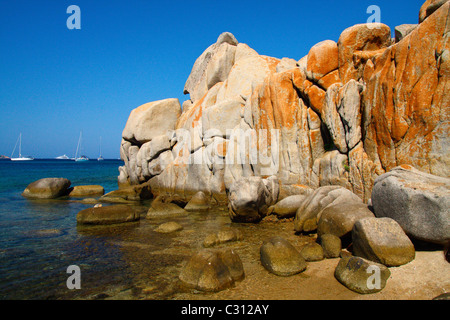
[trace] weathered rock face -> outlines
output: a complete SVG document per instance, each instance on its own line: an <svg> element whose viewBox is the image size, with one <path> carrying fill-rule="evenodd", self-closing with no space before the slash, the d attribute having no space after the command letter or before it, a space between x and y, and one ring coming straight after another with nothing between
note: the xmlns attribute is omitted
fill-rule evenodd
<svg viewBox="0 0 450 320"><path fill-rule="evenodd" d="M450 238L450 179L436 176L422 172L410 166L405 165L400 167L395 168L389 172L380 176L376 179L372 194L372 203L377 217L388 217L397 221L407 234L421 240L440 243L446 243Z"/></svg>
<svg viewBox="0 0 450 320"><path fill-rule="evenodd" d="M53 199L68 194L71 183L68 179L62 178L43 178L32 183L28 185L24 191L23 190L22 196L33 199Z"/></svg>
<svg viewBox="0 0 450 320"><path fill-rule="evenodd" d="M337 42L329 40L317 44L298 62L288 58L278 59L261 55L226 32L196 60L184 89L190 96L181 109L177 101L165 100L138 108L141 112L133 112L124 131L121 152L125 166L120 168L119 182L121 186L142 184L147 182L153 194L178 194L187 201L200 190L214 203L227 204L230 187L241 178L276 176L280 186L301 186L314 189L324 186L336 185L350 190L365 202L370 198L375 178L401 164L410 164L425 172L445 177L450 175L449 109L450 99L448 95L450 64L448 21L450 2L429 0L423 6L420 24L413 28L398 28L401 36L396 43L392 42L390 28L383 24L364 24L352 26L343 31ZM143 116L154 109L155 115L164 115L164 121L159 121ZM157 108L164 104L172 107Z"/></svg>

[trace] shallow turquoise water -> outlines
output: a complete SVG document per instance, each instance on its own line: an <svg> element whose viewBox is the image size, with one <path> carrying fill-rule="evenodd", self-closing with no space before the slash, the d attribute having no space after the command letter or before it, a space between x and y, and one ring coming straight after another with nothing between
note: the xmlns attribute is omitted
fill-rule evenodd
<svg viewBox="0 0 450 320"><path fill-rule="evenodd" d="M102 282L111 284L111 277L98 277L98 273L106 273L113 267L115 272L125 267L118 254L118 248L104 241L104 237L83 233L76 229L76 214L89 205L65 200L28 200L22 197L21 193L29 183L44 177L67 177L74 185L101 184L107 192L117 189L118 166L123 165L121 161L106 160L102 162L92 161L82 163L60 160L38 160L22 163L0 160L0 299L51 299L76 297L77 292L67 290L66 279L70 275L66 273L67 267L73 264L83 266L84 288L89 287L90 277L95 277L96 287L102 286ZM117 281L123 284L127 281L123 278Z"/></svg>

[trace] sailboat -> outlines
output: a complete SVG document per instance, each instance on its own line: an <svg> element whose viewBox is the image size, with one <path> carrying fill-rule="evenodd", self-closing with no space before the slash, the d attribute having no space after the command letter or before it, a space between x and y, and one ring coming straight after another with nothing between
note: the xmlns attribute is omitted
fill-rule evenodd
<svg viewBox="0 0 450 320"><path fill-rule="evenodd" d="M77 162L82 162L87 161L90 159L84 155L78 156L79 149L81 151L82 133L81 131L76 151L74 160Z"/></svg>
<svg viewBox="0 0 450 320"><path fill-rule="evenodd" d="M18 139L18 141L17 141L11 156L11 161L29 161L34 160L34 158L30 156L22 156L21 152L22 134L21 132ZM13 158L13 155L17 146L17 143L19 143L19 157L17 158Z"/></svg>
<svg viewBox="0 0 450 320"><path fill-rule="evenodd" d="M100 137L100 154L97 160L99 161L103 161L104 159L102 156L102 151L101 147L102 137Z"/></svg>

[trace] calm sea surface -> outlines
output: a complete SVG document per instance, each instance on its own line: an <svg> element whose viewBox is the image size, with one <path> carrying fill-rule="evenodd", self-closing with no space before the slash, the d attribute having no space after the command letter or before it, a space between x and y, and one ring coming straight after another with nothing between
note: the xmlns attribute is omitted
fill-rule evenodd
<svg viewBox="0 0 450 320"><path fill-rule="evenodd" d="M78 163L68 160L37 160L26 162L14 162L7 160L0 160L0 299L40 299L64 297L66 291L67 267L74 264L79 266L86 271L86 279L88 279L90 266L96 265L96 272L106 271L112 266L107 264L114 260L114 267L121 268L120 259L116 259L115 246L106 246L99 237L84 235L76 229L76 214L89 205L67 200L28 200L22 197L21 193L29 183L44 177L66 177L72 182L72 186L96 184L102 185L107 193L117 188L118 167L123 163L118 160L93 161ZM77 296L71 290L70 296Z"/></svg>

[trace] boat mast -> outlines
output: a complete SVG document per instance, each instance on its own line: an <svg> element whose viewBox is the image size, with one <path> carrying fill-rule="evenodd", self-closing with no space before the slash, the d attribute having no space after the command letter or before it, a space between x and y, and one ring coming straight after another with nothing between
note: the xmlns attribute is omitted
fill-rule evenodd
<svg viewBox="0 0 450 320"><path fill-rule="evenodd" d="M79 140L77 146L75 157L76 160L78 156L78 152L79 150L82 137L82 132L80 132L80 135Z"/></svg>
<svg viewBox="0 0 450 320"><path fill-rule="evenodd" d="M20 133L19 138L20 143L19 144L19 158L22 158L21 149L21 141L22 133Z"/></svg>

